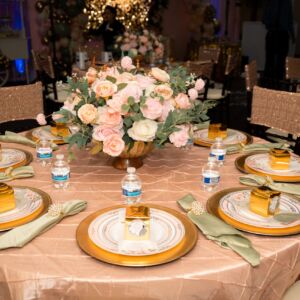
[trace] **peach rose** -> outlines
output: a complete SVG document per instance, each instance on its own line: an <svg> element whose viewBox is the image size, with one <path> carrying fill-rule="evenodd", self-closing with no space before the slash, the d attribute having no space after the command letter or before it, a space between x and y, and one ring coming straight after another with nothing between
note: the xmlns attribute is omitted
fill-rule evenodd
<svg viewBox="0 0 300 300"><path fill-rule="evenodd" d="M153 120L158 119L162 114L163 110L163 106L160 102L159 98L147 98L143 107L141 107L141 110L144 117Z"/></svg>
<svg viewBox="0 0 300 300"><path fill-rule="evenodd" d="M159 118L159 122L160 121L164 122L166 119L170 111L173 111L175 109L170 100L165 100L167 101L164 101L163 105L163 109L161 117Z"/></svg>
<svg viewBox="0 0 300 300"><path fill-rule="evenodd" d="M189 96L192 101L197 99L198 95L198 91L194 88L192 88L188 90L188 94Z"/></svg>
<svg viewBox="0 0 300 300"><path fill-rule="evenodd" d="M110 134L103 142L103 152L111 156L115 157L120 155L124 149L125 147L125 143L122 138L119 134Z"/></svg>
<svg viewBox="0 0 300 300"><path fill-rule="evenodd" d="M195 89L198 91L202 90L204 88L205 84L205 82L200 78L196 80L195 85Z"/></svg>
<svg viewBox="0 0 300 300"><path fill-rule="evenodd" d="M90 104L83 104L79 109L77 113L80 120L85 124L89 124L93 122L96 119L97 115L97 109L94 105Z"/></svg>
<svg viewBox="0 0 300 300"><path fill-rule="evenodd" d="M97 71L97 70L91 67L90 67L87 72L86 74L86 78L88 82L89 86L90 85L96 80L98 72Z"/></svg>
<svg viewBox="0 0 300 300"><path fill-rule="evenodd" d="M181 130L173 132L169 137L170 142L176 147L181 147L186 145L188 141L189 137L189 127L185 125L180 125L176 127L180 129Z"/></svg>
<svg viewBox="0 0 300 300"><path fill-rule="evenodd" d="M174 98L177 108L183 109L187 109L191 107L191 104L187 95L183 93L179 93L175 98L175 100Z"/></svg>
<svg viewBox="0 0 300 300"><path fill-rule="evenodd" d="M97 118L95 122L97 124L104 125L110 127L122 128L123 124L122 119L120 112L116 111L113 109L107 106L101 106L103 107L98 107L98 111Z"/></svg>
<svg viewBox="0 0 300 300"><path fill-rule="evenodd" d="M135 76L132 74L128 72L124 72L122 73L118 76L117 77L117 82L120 83L127 83L131 81L134 81L135 80Z"/></svg>
<svg viewBox="0 0 300 300"><path fill-rule="evenodd" d="M36 122L37 121L39 125L46 125L47 123L45 116L43 113L39 113L36 118Z"/></svg>
<svg viewBox="0 0 300 300"><path fill-rule="evenodd" d="M93 91L96 93L96 97L100 97L107 98L111 97L117 90L117 86L111 82L107 80L105 80L103 81L98 79L98 80L95 81L92 87Z"/></svg>
<svg viewBox="0 0 300 300"><path fill-rule="evenodd" d="M164 84L160 84L162 85L157 85L154 89L154 90L157 94L161 96L165 99L166 99L166 100L171 98L173 94L173 91L168 85Z"/></svg>
<svg viewBox="0 0 300 300"><path fill-rule="evenodd" d="M124 114L126 113L122 111L122 105L128 103L127 101L128 97L125 96L120 93L116 93L111 99L106 102L108 106L117 112L119 112L120 114Z"/></svg>
<svg viewBox="0 0 300 300"><path fill-rule="evenodd" d="M94 140L101 141L103 141L111 135L113 134L117 134L121 136L123 136L123 132L115 128L108 127L100 125L95 127L94 127L92 136Z"/></svg>
<svg viewBox="0 0 300 300"><path fill-rule="evenodd" d="M140 141L149 142L154 140L155 136L158 126L157 122L147 119L145 120L135 121L132 126L127 132L130 137L136 141Z"/></svg>
<svg viewBox="0 0 300 300"><path fill-rule="evenodd" d="M60 119L65 117L61 114L57 113L53 113L52 116L52 120L55 121L56 121Z"/></svg>
<svg viewBox="0 0 300 300"><path fill-rule="evenodd" d="M133 65L132 64L132 59L128 56L126 56L122 58L121 61L121 67L125 69L129 70L131 69Z"/></svg>
<svg viewBox="0 0 300 300"><path fill-rule="evenodd" d="M145 76L141 74L137 74L136 76L136 80L142 89L146 89L149 85L153 85L155 81L153 78L146 76Z"/></svg>
<svg viewBox="0 0 300 300"><path fill-rule="evenodd" d="M159 81L164 82L166 82L170 80L170 78L169 74L165 71L159 68L155 67L156 68L152 68L150 73L153 77Z"/></svg>

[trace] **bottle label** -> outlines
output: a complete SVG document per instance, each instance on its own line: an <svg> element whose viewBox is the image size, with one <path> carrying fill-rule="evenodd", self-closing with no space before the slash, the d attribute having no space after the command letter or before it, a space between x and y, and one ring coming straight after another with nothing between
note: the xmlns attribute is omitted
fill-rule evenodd
<svg viewBox="0 0 300 300"><path fill-rule="evenodd" d="M218 153L220 152L215 153L211 152L210 155L210 157L216 157L217 161L224 161L225 159L225 155L224 151L223 153Z"/></svg>
<svg viewBox="0 0 300 300"><path fill-rule="evenodd" d="M42 159L48 159L52 158L52 150L49 146L48 148L39 148L37 151L37 158Z"/></svg>
<svg viewBox="0 0 300 300"><path fill-rule="evenodd" d="M70 176L70 172L68 171L62 171L58 172L52 172L52 180L55 181L56 181L60 182L69 180Z"/></svg>
<svg viewBox="0 0 300 300"><path fill-rule="evenodd" d="M218 184L220 180L220 176L212 177L205 177L204 175L203 179L203 183L206 184Z"/></svg>
<svg viewBox="0 0 300 300"><path fill-rule="evenodd" d="M127 190L123 188L122 191L123 195L129 197L137 197L141 195L141 189L139 189L131 191Z"/></svg>

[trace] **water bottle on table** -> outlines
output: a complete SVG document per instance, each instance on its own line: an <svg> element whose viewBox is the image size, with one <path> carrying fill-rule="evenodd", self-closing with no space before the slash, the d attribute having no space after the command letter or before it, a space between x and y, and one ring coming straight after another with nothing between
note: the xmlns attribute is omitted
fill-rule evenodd
<svg viewBox="0 0 300 300"><path fill-rule="evenodd" d="M63 154L60 154L56 155L56 161L55 161L51 171L52 179L54 187L63 189L67 188L69 184L70 172L70 168L68 164L64 159L64 155Z"/></svg>
<svg viewBox="0 0 300 300"><path fill-rule="evenodd" d="M52 149L51 144L49 140L43 137L42 137L37 144L36 149L36 155L38 160L42 165L43 166L47 166L45 165L51 164L52 156Z"/></svg>
<svg viewBox="0 0 300 300"><path fill-rule="evenodd" d="M142 184L141 181L139 177L136 173L136 169L133 167L128 167L127 169L127 173L122 180L121 184L122 188L122 194L126 204L135 204L141 201Z"/></svg>
<svg viewBox="0 0 300 300"><path fill-rule="evenodd" d="M218 137L215 140L214 144L211 146L210 155L211 157L215 157L219 166L221 166L224 164L226 153L226 148L222 140L222 138Z"/></svg>
<svg viewBox="0 0 300 300"><path fill-rule="evenodd" d="M203 182L203 186L204 190L209 191L209 192L212 191L217 188L218 185L220 180L220 176L219 167L215 157L209 157L207 162L202 169Z"/></svg>

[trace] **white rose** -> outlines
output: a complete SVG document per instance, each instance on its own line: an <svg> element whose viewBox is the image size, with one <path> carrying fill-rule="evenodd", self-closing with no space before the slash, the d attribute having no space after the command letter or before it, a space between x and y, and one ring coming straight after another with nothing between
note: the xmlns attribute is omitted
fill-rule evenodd
<svg viewBox="0 0 300 300"><path fill-rule="evenodd" d="M171 98L173 94L173 90L167 85L165 84L161 84L163 85L157 85L154 90L157 94L161 96L165 99L166 99L166 100Z"/></svg>
<svg viewBox="0 0 300 300"><path fill-rule="evenodd" d="M170 80L170 78L169 74L165 71L159 68L155 67L156 68L152 68L150 73L153 77L159 81L164 82L166 82Z"/></svg>
<svg viewBox="0 0 300 300"><path fill-rule="evenodd" d="M93 85L92 88L94 92L95 92L97 97L101 97L106 98L111 97L113 94L117 92L117 86L111 82L107 80L101 81L103 80L96 80Z"/></svg>
<svg viewBox="0 0 300 300"><path fill-rule="evenodd" d="M132 127L128 131L128 135L133 139L136 141L140 141L149 142L154 140L155 136L158 126L157 122L147 119L146 120L142 120L134 122Z"/></svg>
<svg viewBox="0 0 300 300"><path fill-rule="evenodd" d="M92 123L95 119L97 115L98 112L96 107L94 105L90 104L84 104L84 105L80 107L77 113L78 113L78 116L80 119L84 124L88 124Z"/></svg>

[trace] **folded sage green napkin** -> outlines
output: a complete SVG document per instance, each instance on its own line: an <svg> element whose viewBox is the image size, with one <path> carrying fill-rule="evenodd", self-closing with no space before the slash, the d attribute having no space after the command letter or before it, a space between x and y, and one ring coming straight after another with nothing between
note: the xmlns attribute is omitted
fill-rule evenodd
<svg viewBox="0 0 300 300"><path fill-rule="evenodd" d="M266 186L273 190L275 190L281 192L295 195L300 196L300 186L299 184L285 183L280 183L274 182L271 178L267 176L265 177L252 174L248 174L250 175L244 175L239 178L240 183L250 186Z"/></svg>
<svg viewBox="0 0 300 300"><path fill-rule="evenodd" d="M273 143L257 144L257 143L246 145L239 143L241 144L231 145L227 146L227 154L233 154L239 152L246 152L244 153L255 151L267 151L270 149L274 148L285 149L289 149L289 145L285 143Z"/></svg>
<svg viewBox="0 0 300 300"><path fill-rule="evenodd" d="M29 223L22 225L11 230L5 233L0 236L0 250L8 248L17 247L22 247L37 236L53 227L65 217L77 214L86 208L88 202L81 200L73 200L65 203L61 205L51 205L48 212L42 216L35 220Z"/></svg>
<svg viewBox="0 0 300 300"><path fill-rule="evenodd" d="M214 241L221 246L228 249L232 249L234 251L242 257L254 267L259 265L260 261L260 255L252 246L251 242L240 232L231 226L214 216L204 211L204 210L190 193L177 201L181 208L186 211L189 218L201 231L207 238Z"/></svg>
<svg viewBox="0 0 300 300"><path fill-rule="evenodd" d="M4 135L0 135L0 142L10 143L14 143L26 145L31 147L34 148L36 147L36 142L33 141L24 136L18 134L10 131L6 131ZM57 150L58 148L58 147L55 143L51 143L51 146L53 150Z"/></svg>
<svg viewBox="0 0 300 300"><path fill-rule="evenodd" d="M15 179L26 178L35 176L34 175L34 170L32 166L21 166L23 167L18 167L14 169L10 167L11 168L7 168L4 172L0 172L0 182L4 182L9 181Z"/></svg>

